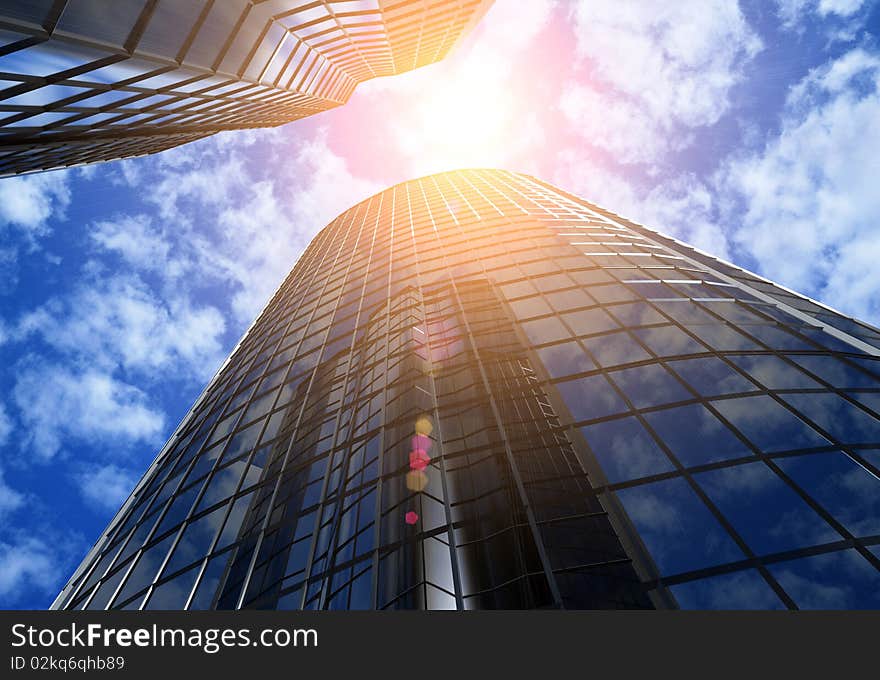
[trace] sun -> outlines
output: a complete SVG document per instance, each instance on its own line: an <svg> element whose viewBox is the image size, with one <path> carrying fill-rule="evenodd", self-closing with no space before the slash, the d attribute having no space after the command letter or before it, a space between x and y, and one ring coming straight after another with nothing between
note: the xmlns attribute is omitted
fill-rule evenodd
<svg viewBox="0 0 880 680"><path fill-rule="evenodd" d="M444 74L442 79L411 98L400 117L397 126L397 136L403 151L412 158L414 165L425 173L464 167L495 166L505 158L510 145L511 122L516 116L512 97L477 68L468 70L460 69Z"/></svg>

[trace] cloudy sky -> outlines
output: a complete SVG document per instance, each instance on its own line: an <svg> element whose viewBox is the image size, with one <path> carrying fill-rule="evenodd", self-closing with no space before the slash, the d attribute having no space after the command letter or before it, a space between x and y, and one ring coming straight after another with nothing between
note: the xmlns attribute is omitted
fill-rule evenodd
<svg viewBox="0 0 880 680"><path fill-rule="evenodd" d="M762 274L850 314L880 324L880 45L880 0L595 0L498 0L472 35L442 64L362 85L345 107L273 130L222 134L156 156L0 181L0 608L46 608L211 376L316 232L341 210L393 183L436 171L476 166L522 170Z"/></svg>

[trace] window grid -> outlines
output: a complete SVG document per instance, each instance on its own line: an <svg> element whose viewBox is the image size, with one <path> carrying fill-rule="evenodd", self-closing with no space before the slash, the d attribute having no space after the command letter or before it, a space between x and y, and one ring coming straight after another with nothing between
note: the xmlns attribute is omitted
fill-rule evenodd
<svg viewBox="0 0 880 680"><path fill-rule="evenodd" d="M875 500L880 476L880 353L871 328L762 283L759 279L522 174L468 169L393 186L343 213L317 235L93 552L56 604L66 608L406 608L811 607L816 589L829 582L843 593L837 607L874 606L880 569L880 508Z"/></svg>

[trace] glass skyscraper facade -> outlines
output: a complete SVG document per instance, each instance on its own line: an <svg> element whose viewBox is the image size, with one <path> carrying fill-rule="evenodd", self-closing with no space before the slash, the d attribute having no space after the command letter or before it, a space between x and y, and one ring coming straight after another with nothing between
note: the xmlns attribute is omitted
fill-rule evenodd
<svg viewBox="0 0 880 680"><path fill-rule="evenodd" d="M880 331L526 175L494 170L466 170L432 176L393 186L344 212L319 233L166 445L53 605L57 608L511 609L532 608L879 608L880 596Z"/></svg>
<svg viewBox="0 0 880 680"><path fill-rule="evenodd" d="M148 154L226 130L275 126L344 104L360 81L407 71L442 59L492 3L487 0L0 0L0 176Z"/></svg>

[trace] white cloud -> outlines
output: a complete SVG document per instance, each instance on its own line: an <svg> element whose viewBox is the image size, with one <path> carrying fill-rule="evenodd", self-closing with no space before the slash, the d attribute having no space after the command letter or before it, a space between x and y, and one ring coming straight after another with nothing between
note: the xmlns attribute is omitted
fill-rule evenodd
<svg viewBox="0 0 880 680"><path fill-rule="evenodd" d="M11 603L15 603L21 598L21 594L28 589L35 589L42 593L49 593L55 588L59 579L59 562L56 549L41 538L33 536L26 536L21 532L6 540L0 540L0 597Z"/></svg>
<svg viewBox="0 0 880 680"><path fill-rule="evenodd" d="M688 0L660 4L646 0L583 0L572 7L578 54L583 61L580 79L566 88L559 106L574 128L581 131L586 142L615 155L620 162L652 162L687 143L687 129L713 125L730 109L730 91L743 80L745 66L763 46L756 33L750 28L737 3L721 0Z"/></svg>
<svg viewBox="0 0 880 680"><path fill-rule="evenodd" d="M226 205L219 213L217 222L222 231L221 247L211 246L218 254L215 261L241 286L231 299L232 311L241 322L250 322L268 301L270 296L282 281L313 236L338 214L383 188L353 175L349 170L344 159L332 152L327 145L325 132L321 131L312 139L301 143L289 161L291 174L273 181L265 180L253 183L245 200L237 205Z"/></svg>
<svg viewBox="0 0 880 680"><path fill-rule="evenodd" d="M768 142L763 150L731 162L727 171L728 189L744 201L743 227L733 236L741 248L755 258L762 273L788 286L829 302L850 313L875 322L880 318L880 302L876 287L876 263L880 257L880 233L876 229L880 214L880 193L876 188L880 172L880 54L857 49L810 73L793 91L784 113L781 134Z"/></svg>
<svg viewBox="0 0 880 680"><path fill-rule="evenodd" d="M74 474L74 480L83 496L88 502L99 508L107 510L117 510L135 487L138 477L132 472L113 464L106 465L92 465Z"/></svg>
<svg viewBox="0 0 880 680"><path fill-rule="evenodd" d="M871 4L873 0L776 0L777 13L786 28L791 28L795 27L813 12L823 18L831 17L848 18L859 12L862 8Z"/></svg>
<svg viewBox="0 0 880 680"><path fill-rule="evenodd" d="M728 240L717 219L718 208L717 189L712 181L704 181L692 174L679 175L656 183L647 188L639 188L620 175L567 150L558 156L557 171L554 181L562 187L625 218L686 242L717 257L729 259L730 253Z"/></svg>
<svg viewBox="0 0 880 680"><path fill-rule="evenodd" d="M63 217L65 210L70 202L70 194L67 171L62 170L18 177L8 177L0 180L0 228L7 225L20 228L32 238L47 233L48 229L47 222L53 217Z"/></svg>
<svg viewBox="0 0 880 680"><path fill-rule="evenodd" d="M23 494L10 487L4 480L3 470L0 468L0 519L4 519L7 515L23 506L25 498Z"/></svg>
<svg viewBox="0 0 880 680"><path fill-rule="evenodd" d="M116 366L144 371L171 370L182 371L184 375L202 378L211 374L222 359L222 335L226 326L221 313L212 306L195 307L183 294L169 292L166 301L159 300L148 286L136 276L123 274L86 283L65 296L56 297L22 318L18 326L19 338L37 333L55 349L110 371Z"/></svg>
<svg viewBox="0 0 880 680"><path fill-rule="evenodd" d="M398 76L370 81L359 86L352 104L368 99L370 113L380 125L394 119L387 132L395 165L402 166L403 179L465 167L513 167L532 169L535 157L542 152L546 136L541 123L543 118L530 108L544 93L539 91L545 78L526 58L537 37L550 23L557 3L544 0L503 0L494 4L459 50L439 63Z"/></svg>
<svg viewBox="0 0 880 680"><path fill-rule="evenodd" d="M96 222L90 229L90 236L95 243L105 250L119 255L125 262L144 270L161 270L166 277L175 278L183 272L184 266L179 260L171 257L171 243L159 230L154 227L150 218L145 215L122 215L115 219Z"/></svg>
<svg viewBox="0 0 880 680"><path fill-rule="evenodd" d="M125 452L134 443L155 444L165 428L164 415L152 406L144 392L94 368L79 370L29 357L18 368L13 394L23 427L21 448L26 455L30 454L39 461L47 461L56 455L68 439L87 444L97 453L110 457L120 448Z"/></svg>
<svg viewBox="0 0 880 680"><path fill-rule="evenodd" d="M12 431L12 422L6 410L4 405L0 402L0 447L6 444Z"/></svg>
<svg viewBox="0 0 880 680"><path fill-rule="evenodd" d="M232 287L229 303L237 323L247 326L281 282L312 237L336 215L384 187L354 176L344 159L328 148L326 130L318 130L311 138L290 140L274 130L270 140L255 134L242 139L221 135L177 149L170 160L163 152L148 170L138 173L138 186L148 187L144 198L158 207L159 217L151 222L142 217L118 216L112 223L99 225L98 241L141 269L149 269L154 258L160 265L151 268L171 279L166 264L170 258L173 271L186 273L181 279L188 285L222 284ZM245 165L241 150L262 140L271 142L272 163L253 167ZM140 252L141 242L151 255ZM271 166L274 172L263 174L266 166ZM156 224L173 225L173 229L161 228Z"/></svg>

